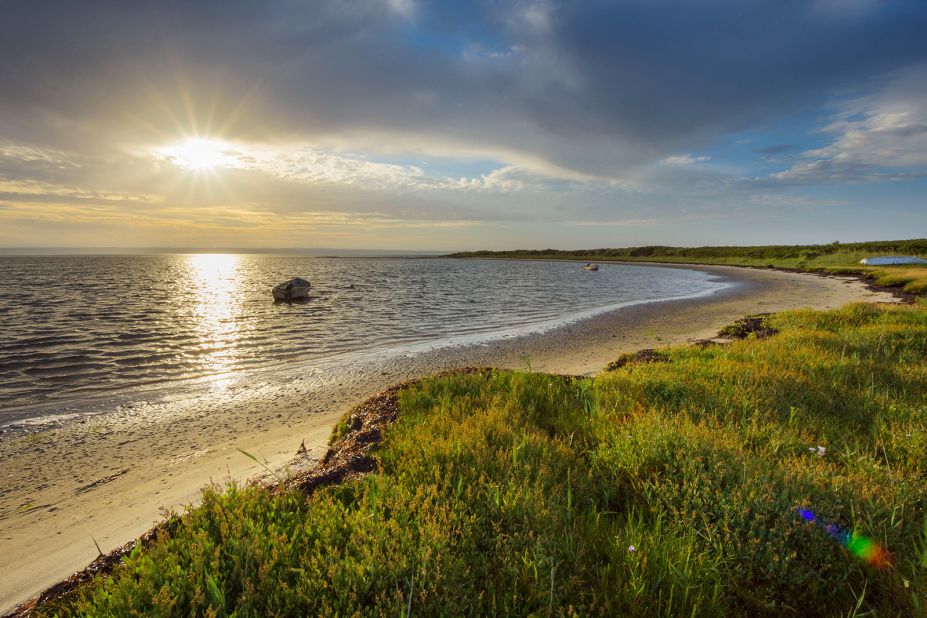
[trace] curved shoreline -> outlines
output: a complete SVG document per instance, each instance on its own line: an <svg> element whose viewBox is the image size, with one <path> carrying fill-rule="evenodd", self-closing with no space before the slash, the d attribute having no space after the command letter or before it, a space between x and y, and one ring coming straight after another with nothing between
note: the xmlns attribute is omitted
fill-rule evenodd
<svg viewBox="0 0 927 618"><path fill-rule="evenodd" d="M664 268L659 265L614 264L604 266L604 271L615 269L603 279L566 268L571 277L589 282L598 281L606 282L603 288L608 289L618 283L619 287L603 297L586 297L573 292L573 305L561 302L546 307L541 296L524 305L508 303L502 321L493 315L486 321L455 320L426 325L415 334L398 338L360 339L333 346L326 344L330 351L320 354L310 346L299 356L281 359L270 353L260 355L262 363L249 363L248 367L230 367L220 374L191 372L183 376L158 379L158 367L139 384L121 383L101 374L97 390L85 390L82 386L98 382L86 377L69 383L65 388L34 402L26 394L20 402L6 400L0 403L0 441L30 433L57 427L140 403L209 395L215 383L232 383L243 386L286 380L295 376L319 372L336 373L341 366L356 363L358 359L418 354L435 349L489 343L498 339L543 333L563 325L576 322L631 305L702 297L730 284L717 282L717 277L695 269ZM655 273L654 280L672 281L676 286L663 284L660 290L635 289L635 283L648 271ZM672 270L684 272L679 282ZM76 383L81 387L76 393L71 390ZM479 307L477 296L469 301ZM507 272L507 267L497 271Z"/></svg>
<svg viewBox="0 0 927 618"><path fill-rule="evenodd" d="M169 402L174 408L140 406L118 414L0 444L0 471L6 482L0 498L0 550L7 559L7 573L0 584L0 611L6 610L85 566L97 556L94 538L105 552L148 530L163 508L173 508L195 501L202 486L211 480L245 479L261 472L259 465L237 452L243 448L275 466L290 462L298 446L305 440L307 465L323 453L333 424L356 402L393 384L446 370L475 365L576 374L595 373L621 353L647 347L659 347L712 337L720 327L750 313L806 307L828 308L854 301L893 302L891 295L869 291L858 280L733 267L658 264L666 266L714 273L735 284L708 297L659 301L625 307L537 334L515 336L480 344L440 348L401 358L356 363L328 383L297 379L279 387L229 389L222 402Z"/></svg>

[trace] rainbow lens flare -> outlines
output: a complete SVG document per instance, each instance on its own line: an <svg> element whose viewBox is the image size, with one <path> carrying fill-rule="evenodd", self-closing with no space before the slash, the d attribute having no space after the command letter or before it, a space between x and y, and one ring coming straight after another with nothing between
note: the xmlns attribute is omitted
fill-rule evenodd
<svg viewBox="0 0 927 618"><path fill-rule="evenodd" d="M891 556L890 552L870 539L855 532L851 532L835 524L820 521L812 511L799 507L796 512L806 521L819 525L824 531L852 554L876 569L882 569L891 566Z"/></svg>

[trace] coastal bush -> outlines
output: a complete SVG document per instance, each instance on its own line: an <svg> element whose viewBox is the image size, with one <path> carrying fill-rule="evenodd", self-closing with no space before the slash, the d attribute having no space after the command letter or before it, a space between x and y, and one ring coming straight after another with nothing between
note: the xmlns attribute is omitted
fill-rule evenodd
<svg viewBox="0 0 927 618"><path fill-rule="evenodd" d="M676 348L661 352L669 362L630 363L592 379L497 371L431 378L400 392L400 419L385 431L376 473L305 495L291 489L274 494L258 486L208 487L199 507L189 509L172 530L128 556L112 573L38 609L38 615L152 615L175 616L371 615L904 616L924 615L927 588L927 302L904 306L851 305L834 311L794 311L764 317L763 324L780 332L764 340L751 337L722 346Z"/></svg>

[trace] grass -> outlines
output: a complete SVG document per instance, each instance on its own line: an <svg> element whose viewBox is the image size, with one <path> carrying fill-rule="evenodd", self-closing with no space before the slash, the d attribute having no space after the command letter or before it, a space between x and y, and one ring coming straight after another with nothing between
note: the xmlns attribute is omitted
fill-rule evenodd
<svg viewBox="0 0 927 618"><path fill-rule="evenodd" d="M38 610L37 615L272 616L306 615L723 616L924 616L927 585L927 301L903 306L851 305L835 311L793 311L763 318L779 334L763 339L751 337L723 346L661 350L668 362L630 363L592 379L569 379L525 372L470 373L429 379L400 393L400 419L386 430L376 473L305 496L291 489L274 495L261 487L232 485L205 489L201 506L189 510L145 549L136 549L111 573Z"/></svg>
<svg viewBox="0 0 927 618"><path fill-rule="evenodd" d="M857 275L871 280L878 285L901 288L905 292L918 295L927 294L927 266L902 266L874 267L858 264L862 258L878 255L912 255L927 258L927 239L819 245L771 246L685 247L650 246L646 247L562 251L558 250L479 251L454 254L450 257L482 257L528 259L570 259L603 262L612 261L636 261L744 266L778 268L838 275Z"/></svg>

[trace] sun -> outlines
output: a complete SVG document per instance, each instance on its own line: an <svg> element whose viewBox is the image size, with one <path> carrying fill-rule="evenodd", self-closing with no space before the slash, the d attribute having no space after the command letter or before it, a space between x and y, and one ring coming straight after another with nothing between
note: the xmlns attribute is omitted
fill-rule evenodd
<svg viewBox="0 0 927 618"><path fill-rule="evenodd" d="M205 171L217 168L230 166L234 161L231 145L220 140L197 138L191 138L180 143L160 148L158 152L168 160L179 167L193 171Z"/></svg>

